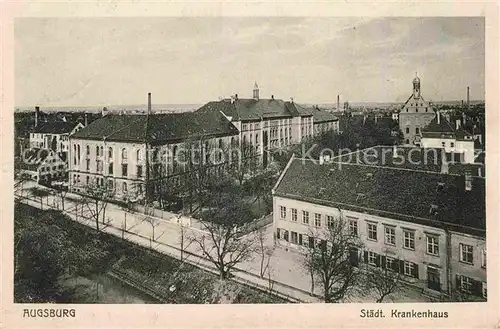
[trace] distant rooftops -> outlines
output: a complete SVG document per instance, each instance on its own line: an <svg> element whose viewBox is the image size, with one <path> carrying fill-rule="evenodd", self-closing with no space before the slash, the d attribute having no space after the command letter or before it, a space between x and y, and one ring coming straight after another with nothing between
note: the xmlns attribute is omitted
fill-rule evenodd
<svg viewBox="0 0 500 329"><path fill-rule="evenodd" d="M466 138L472 140L470 132L465 131L461 125L458 129L454 128L452 124L443 115L438 112L436 115L428 125L422 129L422 137L436 138L447 137L455 138L461 140Z"/></svg>
<svg viewBox="0 0 500 329"><path fill-rule="evenodd" d="M485 179L472 176L472 189L467 192L464 176L443 174L421 171L347 163L319 163L311 160L295 158L289 164L275 190L275 195L318 204L385 217L439 227L447 227L455 231L471 233L484 236L485 224ZM431 205L437 206L436 211L430 211ZM361 192L363 197L358 197Z"/></svg>

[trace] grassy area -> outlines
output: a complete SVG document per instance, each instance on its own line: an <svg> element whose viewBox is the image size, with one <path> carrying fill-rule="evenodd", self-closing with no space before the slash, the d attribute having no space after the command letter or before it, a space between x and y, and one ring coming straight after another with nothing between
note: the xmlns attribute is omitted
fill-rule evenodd
<svg viewBox="0 0 500 329"><path fill-rule="evenodd" d="M140 302L141 297L127 297L121 288L114 288L110 282L102 284L102 292L99 296L99 282L107 273L111 272L130 279L137 284L138 288L145 287L164 297L168 302L184 304L191 303L216 303L222 300L214 292L219 284L217 276L188 264L183 264L178 260L160 253L137 245L112 235L100 233L89 227L71 220L59 211L49 210L42 210L22 204L16 204L15 209L16 257L19 268L15 277L15 288L16 302L52 302L77 303L100 302L119 303ZM226 282L225 289L232 292L229 302L238 303L282 303L286 301L256 289L232 282Z"/></svg>

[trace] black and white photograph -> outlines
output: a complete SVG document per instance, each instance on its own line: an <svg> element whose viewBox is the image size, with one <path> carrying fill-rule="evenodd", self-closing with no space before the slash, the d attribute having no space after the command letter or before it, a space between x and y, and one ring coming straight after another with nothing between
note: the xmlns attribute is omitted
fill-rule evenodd
<svg viewBox="0 0 500 329"><path fill-rule="evenodd" d="M356 318L411 318L446 319L452 315L448 310L431 305L488 305L488 265L498 259L497 249L488 254L486 234L486 182L492 168L486 166L486 113L498 111L486 102L486 19L478 16L297 17L293 16L254 16L62 17L19 17L13 21L14 43L13 148L13 205L3 205L13 208L12 303L24 305L22 317L75 317L74 304L357 304ZM407 303L426 303L418 312L402 308ZM390 303L393 311L380 309Z"/></svg>

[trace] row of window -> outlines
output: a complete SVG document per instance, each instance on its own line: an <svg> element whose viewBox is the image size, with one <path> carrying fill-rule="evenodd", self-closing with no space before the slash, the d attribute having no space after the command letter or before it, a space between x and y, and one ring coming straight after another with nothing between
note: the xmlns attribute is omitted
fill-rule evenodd
<svg viewBox="0 0 500 329"><path fill-rule="evenodd" d="M399 272L405 275L418 278L418 265L412 262L404 261L391 257L377 254L377 253L370 251L364 251L364 262L369 265L382 267L394 271ZM276 236L278 240L283 240L292 244L311 248L322 247L326 246L326 242L307 235L296 232L283 229L277 228ZM357 257L358 253L357 249L352 249L350 257ZM354 262L357 263L357 258Z"/></svg>
<svg viewBox="0 0 500 329"><path fill-rule="evenodd" d="M462 275L457 275L457 289L462 292L478 296L485 298L487 298L487 287L486 282L479 281L469 277Z"/></svg>
<svg viewBox="0 0 500 329"><path fill-rule="evenodd" d="M330 227L333 225L334 217L330 215L323 216L321 213L314 213L314 219L310 218L310 212L303 210L301 213L301 222L306 225L312 225L316 227ZM439 256L440 251L439 244L439 236L432 234L426 234L426 253L430 255ZM415 230L402 228L402 247L411 250L415 250ZM391 246L397 247L396 234L396 226L384 224L384 243ZM473 254L473 246L464 244L460 244L460 253L459 258L461 262L474 265ZM366 221L367 241L378 242L378 223ZM359 235L357 219L349 219L349 234L357 236ZM298 210L292 207L290 213L291 215L290 220L293 222L298 222ZM280 220L287 220L287 208L280 205ZM486 251L484 249L482 255L481 266L486 269Z"/></svg>
<svg viewBox="0 0 500 329"><path fill-rule="evenodd" d="M81 178L79 174L74 174L73 177L73 185L76 185L81 182ZM128 192L128 186L127 182L122 182L121 185L121 189L123 194L129 193ZM104 186L105 182L103 177L96 177L95 180L96 184L100 186ZM141 184L134 184L136 188L136 192L139 194L143 194L143 185ZM111 191L114 187L114 182L111 178L107 180L108 187ZM90 185L91 181L91 176L86 176L85 179L86 185Z"/></svg>
<svg viewBox="0 0 500 329"><path fill-rule="evenodd" d="M49 167L51 166L46 167L42 167L40 168L40 172L46 172L44 171L50 172L51 170L54 171L59 170L63 170L65 166L62 163L61 165L55 166Z"/></svg>

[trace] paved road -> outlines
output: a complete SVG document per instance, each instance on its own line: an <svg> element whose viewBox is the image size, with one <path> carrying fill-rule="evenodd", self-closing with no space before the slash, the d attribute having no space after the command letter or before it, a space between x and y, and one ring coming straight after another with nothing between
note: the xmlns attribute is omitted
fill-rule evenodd
<svg viewBox="0 0 500 329"><path fill-rule="evenodd" d="M146 216L142 214L129 212L114 204L109 203L106 208L106 220L108 225L103 231L119 236L123 236L127 239L141 245L147 246L180 259L180 242L183 231L185 239L194 236L199 237L207 233L186 226L182 231L180 226L174 223L178 216L172 213L170 218L156 219L154 227L154 242L153 238L153 226L145 220ZM294 298L303 302L319 302L319 299L309 294L311 287L309 277L300 266L301 256L296 252L274 247L272 225L268 225L265 229L265 246L273 250L270 265L270 276L275 283L273 289L281 293ZM243 271L234 272L237 278L262 287L268 287L270 281L260 278L260 259L258 255L252 259L242 263L236 268ZM83 206L74 201L82 198L78 195L67 192L64 210L71 218L95 228L95 220L91 220L91 215L87 205ZM214 270L214 265L204 258L202 252L194 242L185 248L187 252L193 254L187 259L191 262L206 269ZM394 300L398 302L426 302L430 300L414 289L409 289L403 293L399 293L386 299L389 301ZM37 201L23 201L36 207L45 209L49 206L61 208L61 200L59 196L51 195L43 199L43 204ZM377 298L373 295L369 296L354 296L348 301L355 302L374 302ZM27 184L23 193L24 197L28 195L30 184ZM126 233L121 229L126 225ZM322 293L316 289L315 293Z"/></svg>

